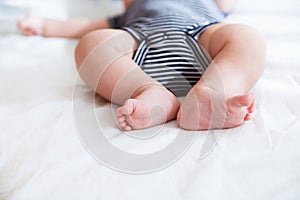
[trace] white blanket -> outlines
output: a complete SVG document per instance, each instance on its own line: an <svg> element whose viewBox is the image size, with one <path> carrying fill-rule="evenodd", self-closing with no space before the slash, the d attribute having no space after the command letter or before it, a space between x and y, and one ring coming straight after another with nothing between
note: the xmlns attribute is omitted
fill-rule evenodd
<svg viewBox="0 0 300 200"><path fill-rule="evenodd" d="M267 64L264 75L254 90L258 96L258 106L255 119L251 122L237 128L221 131L201 131L197 132L179 131L175 122L127 135L121 132L115 125L111 105L98 96L94 105L91 91L82 83L76 85L73 96L74 83L77 77L73 56L73 52L77 41L61 39L46 39L38 37L27 38L14 33L0 35L0 199L17 200L34 200L47 199L51 200L70 199L108 200L123 199L189 200L200 199L213 200L226 199L293 200L300 199L300 71L300 2L296 0L241 0L235 12L228 18L228 22L237 22L252 25L264 34L268 42ZM68 17L66 9L81 1L54 1L55 6L61 10L53 9L47 10L48 2L40 3L45 15ZM180 134L185 144L180 143L178 148L169 148ZM82 130L89 130L90 122L96 119L100 127L93 132L94 127L90 127L91 134ZM150 159L150 153L161 152L165 148L166 152ZM133 157L132 163L124 159L123 154ZM100 135L106 136L110 143L101 141ZM120 150L120 154L110 151L110 146ZM209 149L214 143L214 135L217 143L213 150ZM90 111L95 112L94 119L89 118ZM189 147L191 135L195 135L194 141ZM94 0L82 4L94 5ZM153 133L158 133L151 138L146 138ZM137 176L134 172L142 173ZM104 10L104 7L95 9ZM141 139L135 137L146 137Z"/></svg>

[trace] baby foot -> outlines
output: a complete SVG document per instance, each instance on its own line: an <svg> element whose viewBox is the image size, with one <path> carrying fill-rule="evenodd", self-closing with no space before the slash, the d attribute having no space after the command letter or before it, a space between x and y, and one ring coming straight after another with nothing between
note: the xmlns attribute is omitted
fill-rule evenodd
<svg viewBox="0 0 300 200"><path fill-rule="evenodd" d="M239 96L235 96L227 100L226 105L227 103L226 110L226 114L227 114L225 119L224 128L230 128L238 126L242 124L246 121L248 121L252 119L252 113L254 112L255 106L255 95L251 93L249 94Z"/></svg>
<svg viewBox="0 0 300 200"><path fill-rule="evenodd" d="M42 35L43 31L43 19L41 18L29 16L28 16L21 18L18 22L17 27L24 35L29 36L38 35Z"/></svg>
<svg viewBox="0 0 300 200"><path fill-rule="evenodd" d="M239 96L235 96L230 98L226 100L212 95L207 91L198 91L192 90L187 96L184 100L182 105L178 113L177 118L178 123L180 127L185 129L192 130L202 130L215 129L232 128L240 125L247 121L252 119L251 115L254 111L255 107L255 94L248 94Z"/></svg>
<svg viewBox="0 0 300 200"><path fill-rule="evenodd" d="M124 105L117 109L116 114L118 123L121 128L126 131L142 129L165 123L167 121L171 120L175 118L179 107L179 103L176 97L170 92L166 89L161 86L151 86L146 89L138 96L136 98L127 100Z"/></svg>

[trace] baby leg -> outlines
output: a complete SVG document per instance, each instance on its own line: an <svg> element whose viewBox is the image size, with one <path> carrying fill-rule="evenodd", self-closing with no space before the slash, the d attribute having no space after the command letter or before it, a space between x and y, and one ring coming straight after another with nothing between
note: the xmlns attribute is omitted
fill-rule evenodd
<svg viewBox="0 0 300 200"><path fill-rule="evenodd" d="M179 108L179 104L176 97L163 86L143 72L137 64L132 59L133 52L137 46L135 40L126 31L105 29L105 30L94 31L88 34L81 39L76 49L75 55L78 71L84 81L101 96L110 101L117 104L122 105L116 112L118 122L120 127L125 130L137 129L141 129L164 123L175 118Z"/></svg>
<svg viewBox="0 0 300 200"><path fill-rule="evenodd" d="M253 112L255 103L255 94L247 94L256 83L260 76L262 75L265 62L265 44L264 40L256 31L249 27L244 25L230 25L218 24L205 31L199 39L200 43L207 51L213 59L212 62L199 81L191 90L184 100L177 117L178 122L180 127L187 129L197 130L225 128L231 128L240 125L245 121L251 119L251 113Z"/></svg>

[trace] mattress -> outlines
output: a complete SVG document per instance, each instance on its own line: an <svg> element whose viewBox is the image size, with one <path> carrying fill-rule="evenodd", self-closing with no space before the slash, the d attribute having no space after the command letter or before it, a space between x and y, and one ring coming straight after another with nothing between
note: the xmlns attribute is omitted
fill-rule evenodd
<svg viewBox="0 0 300 200"><path fill-rule="evenodd" d="M241 0L233 14L228 17L228 23L244 23L255 27L264 35L268 42L267 59L264 75L253 90L257 94L258 102L255 117L252 121L234 129L207 131L186 131L178 129L175 121L144 130L125 133L119 130L115 122L113 112L116 107L93 93L79 78L75 69L73 54L77 41L64 39L33 37L28 38L18 34L15 30L3 31L0 37L0 198L5 200L44 199L58 200L63 199L102 199L107 200L124 199L189 200L200 199L217 200L221 199L290 200L300 199L300 58L300 2L296 0ZM32 11L41 15L62 18L91 14L82 9L87 7L95 13L102 10L101 16L109 15L120 8L120 2L113 2L114 7L107 11L108 2L99 4L95 1L66 1L47 3L31 1ZM17 1L22 6L25 1Z"/></svg>

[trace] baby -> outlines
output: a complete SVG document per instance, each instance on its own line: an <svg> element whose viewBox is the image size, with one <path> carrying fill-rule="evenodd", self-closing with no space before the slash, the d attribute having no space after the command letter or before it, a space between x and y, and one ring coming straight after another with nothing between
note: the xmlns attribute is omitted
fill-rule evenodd
<svg viewBox="0 0 300 200"><path fill-rule="evenodd" d="M120 15L101 20L72 19L63 21L33 17L25 17L19 21L18 27L26 36L37 35L48 37L81 38L75 50L75 59L79 73L84 81L102 97L114 103L121 105L116 112L118 124L125 131L148 128L177 118L179 127L190 130L200 130L230 128L236 127L251 119L255 106L255 95L249 92L263 73L265 61L265 42L262 36L252 28L245 25L224 23L225 15L234 9L235 0L124 0L125 12ZM177 97L184 96L183 102L180 104Z"/></svg>

